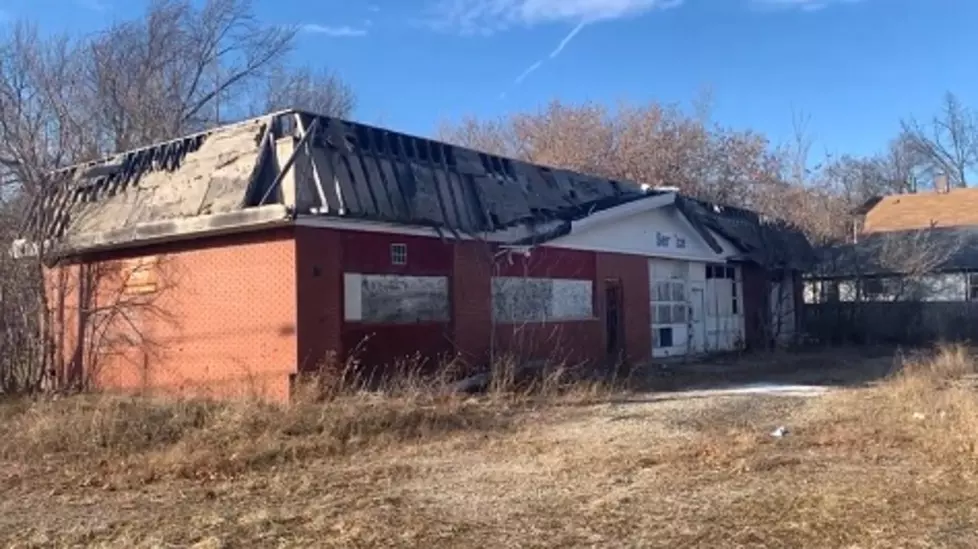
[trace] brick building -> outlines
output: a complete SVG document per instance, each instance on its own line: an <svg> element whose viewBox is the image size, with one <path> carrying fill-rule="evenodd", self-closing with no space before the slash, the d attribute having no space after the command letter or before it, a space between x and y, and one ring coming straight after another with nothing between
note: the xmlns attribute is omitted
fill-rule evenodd
<svg viewBox="0 0 978 549"><path fill-rule="evenodd" d="M491 351L529 359L598 363L623 360L636 364L657 357L707 353L769 343L773 336L790 337L797 327L798 275L810 257L807 240L780 224L743 210L699 202L673 192L528 164L359 124L289 110L62 170L59 190L36 205L26 235L45 235L17 241L16 254L45 254L60 377L65 381L84 379L104 388L217 395L258 394L285 400L294 374L315 369L327 358L355 358L365 364L388 365L409 356L437 364L440 357L455 357L475 366L484 365Z"/></svg>

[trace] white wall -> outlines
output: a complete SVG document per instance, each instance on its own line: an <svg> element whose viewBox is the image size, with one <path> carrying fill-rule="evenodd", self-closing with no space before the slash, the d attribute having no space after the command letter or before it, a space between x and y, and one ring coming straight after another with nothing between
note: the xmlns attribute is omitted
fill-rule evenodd
<svg viewBox="0 0 978 549"><path fill-rule="evenodd" d="M718 235L712 234L725 250L719 255L709 247L692 225L674 206L665 206L596 224L549 242L547 246L675 259L706 261L724 261L737 255L737 251L731 243Z"/></svg>

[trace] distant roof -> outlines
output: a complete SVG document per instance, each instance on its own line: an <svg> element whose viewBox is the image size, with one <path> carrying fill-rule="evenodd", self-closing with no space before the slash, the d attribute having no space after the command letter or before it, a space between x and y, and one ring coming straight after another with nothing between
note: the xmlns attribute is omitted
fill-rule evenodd
<svg viewBox="0 0 978 549"><path fill-rule="evenodd" d="M815 278L846 278L903 274L921 275L930 273L949 272L978 271L978 227L968 228L957 227L899 231L883 231L862 236L857 243L831 246L817 250L818 263L811 273Z"/></svg>
<svg viewBox="0 0 978 549"><path fill-rule="evenodd" d="M978 188L953 189L946 193L931 192L891 195L880 198L875 204L870 204L864 222L863 231L867 233L967 226L978 226Z"/></svg>
<svg viewBox="0 0 978 549"><path fill-rule="evenodd" d="M353 122L292 110L271 114L60 170L63 185L32 210L31 224L69 253L130 244L153 236L262 223L273 223L300 215L340 217L430 227L448 235L483 235L513 227L575 220L612 207L667 191L644 190L638 185L519 161ZM675 203L710 242L708 227L732 241L749 259L768 266L798 268L811 259L811 249L801 233L776 220L766 220L747 210L716 206L684 197Z"/></svg>

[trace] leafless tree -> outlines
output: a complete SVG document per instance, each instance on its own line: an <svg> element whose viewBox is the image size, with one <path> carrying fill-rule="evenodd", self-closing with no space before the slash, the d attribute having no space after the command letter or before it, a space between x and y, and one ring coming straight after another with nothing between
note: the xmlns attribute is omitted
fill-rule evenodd
<svg viewBox="0 0 978 549"><path fill-rule="evenodd" d="M45 208L31 210L31 204L42 203L65 183L56 168L209 127L248 114L248 106L268 91L259 86L284 69L296 29L262 23L255 18L249 0L153 0L139 18L116 22L98 34L78 38L43 34L30 24L15 24L0 33L0 249L0 392L37 390L54 360L52 349L54 325L52 296L78 290L79 280L60 280L44 245L36 246L31 257L16 259L7 254L13 239L19 236L38 244L48 238ZM106 301L103 294L95 305L81 305L81 312L93 321L86 328L88 341L106 342L98 326L121 326L132 312L146 310L145 300L120 293L114 301ZM334 77L331 89L344 92L337 104L349 109L353 94ZM102 288L104 269L94 269L86 279L88 287ZM323 82L320 73L309 72L305 81L306 91ZM23 234L23 212L33 211L32 234Z"/></svg>
<svg viewBox="0 0 978 549"><path fill-rule="evenodd" d="M339 118L349 118L356 106L356 97L351 87L334 73L325 69L315 70L309 67L293 68L280 66L272 70L262 84L263 88L261 96L260 111L265 112L294 108Z"/></svg>
<svg viewBox="0 0 978 549"><path fill-rule="evenodd" d="M296 32L295 28L261 24L253 15L249 0L208 0L199 7L188 0L153 0L142 18L114 24L86 45L85 78L89 88L89 109L93 117L102 120L100 139L106 149L123 150L207 127L235 117L242 107L234 98L283 61L290 49Z"/></svg>
<svg viewBox="0 0 978 549"><path fill-rule="evenodd" d="M902 137L911 151L931 175L941 173L946 174L951 185L958 187L968 187L970 172L978 166L978 116L973 110L966 106L952 93L947 93L944 98L942 109L929 123L924 124L912 119L902 122Z"/></svg>

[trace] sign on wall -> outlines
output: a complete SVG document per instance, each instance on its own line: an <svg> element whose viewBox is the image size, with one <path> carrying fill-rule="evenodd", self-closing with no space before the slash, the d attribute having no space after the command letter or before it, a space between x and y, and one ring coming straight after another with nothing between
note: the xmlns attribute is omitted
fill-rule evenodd
<svg viewBox="0 0 978 549"><path fill-rule="evenodd" d="M683 250L687 248L687 241L685 236L674 232L670 232L656 231L654 240L656 248Z"/></svg>

